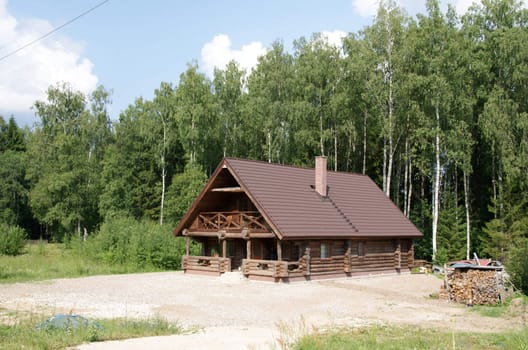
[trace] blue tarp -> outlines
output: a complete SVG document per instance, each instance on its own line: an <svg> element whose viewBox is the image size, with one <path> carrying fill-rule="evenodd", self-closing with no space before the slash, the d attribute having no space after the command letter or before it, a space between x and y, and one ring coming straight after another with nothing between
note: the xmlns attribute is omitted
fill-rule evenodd
<svg viewBox="0 0 528 350"><path fill-rule="evenodd" d="M37 325L37 329L41 330L60 329L70 329L87 328L93 326L99 329L102 328L100 325L90 320L79 315L71 314L57 314L46 320L42 322Z"/></svg>

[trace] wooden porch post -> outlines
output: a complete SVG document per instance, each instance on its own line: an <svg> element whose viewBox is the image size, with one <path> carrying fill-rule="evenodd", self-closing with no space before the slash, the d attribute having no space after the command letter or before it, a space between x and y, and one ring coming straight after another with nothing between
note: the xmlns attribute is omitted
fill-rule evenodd
<svg viewBox="0 0 528 350"><path fill-rule="evenodd" d="M277 259L278 261L282 261L282 243L278 238L277 240Z"/></svg>
<svg viewBox="0 0 528 350"><path fill-rule="evenodd" d="M251 239L248 239L246 244L247 254L246 253L247 259L251 259Z"/></svg>
<svg viewBox="0 0 528 350"><path fill-rule="evenodd" d="M222 257L225 258L226 258L227 250L227 241L226 239L222 239Z"/></svg>
<svg viewBox="0 0 528 350"><path fill-rule="evenodd" d="M352 246L352 240L348 239L346 242L347 250L346 248L345 259L345 264L344 269L345 273L350 273L351 271L351 264Z"/></svg>
<svg viewBox="0 0 528 350"><path fill-rule="evenodd" d="M397 240L396 255L395 268L399 270L401 269L401 243L400 239Z"/></svg>
<svg viewBox="0 0 528 350"><path fill-rule="evenodd" d="M186 255L189 256L190 252L190 237L188 236L186 236Z"/></svg>
<svg viewBox="0 0 528 350"><path fill-rule="evenodd" d="M306 270L305 274L308 275L310 275L311 256L310 258L311 248L309 247L307 247L305 251L306 261Z"/></svg>

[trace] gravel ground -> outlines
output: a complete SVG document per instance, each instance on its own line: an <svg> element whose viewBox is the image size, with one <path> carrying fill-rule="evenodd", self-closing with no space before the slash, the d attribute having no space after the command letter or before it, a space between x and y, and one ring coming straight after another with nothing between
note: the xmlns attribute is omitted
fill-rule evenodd
<svg viewBox="0 0 528 350"><path fill-rule="evenodd" d="M97 343L80 346L79 349L143 349L149 346L154 349L207 349L213 346L218 349L267 349L272 347L277 338L281 337L281 325L317 327L354 326L376 323L407 324L473 331L487 331L508 329L516 325L518 320L508 320L483 317L463 306L432 299L428 295L438 292L442 281L431 275L400 275L278 284L245 280L236 272L220 277L185 275L180 272L159 273L99 276L71 279L62 279L40 282L0 285L0 309L37 312L48 315L56 313L75 313L94 318L112 318L119 317L138 318L161 317L178 322L187 327L200 326L200 331L194 334L177 336L145 338L116 342Z"/></svg>

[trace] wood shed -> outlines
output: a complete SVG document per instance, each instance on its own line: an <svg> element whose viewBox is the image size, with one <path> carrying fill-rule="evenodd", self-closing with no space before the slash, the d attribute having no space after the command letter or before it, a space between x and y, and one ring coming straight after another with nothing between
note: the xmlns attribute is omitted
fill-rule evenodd
<svg viewBox="0 0 528 350"><path fill-rule="evenodd" d="M502 265L492 265L490 260L484 259L473 263L457 263L445 268L444 283L441 288L440 294L440 298L468 305L477 305L496 304L502 302L511 291L506 287L506 282L504 276L504 271Z"/></svg>
<svg viewBox="0 0 528 350"><path fill-rule="evenodd" d="M409 272L414 260L413 239L423 236L368 176L350 173L327 171L326 157L317 157L315 169L290 166L243 159L224 158L173 233L177 236L184 236L187 240L187 251L181 262L184 272L217 275L236 269L248 278L276 281L287 281L342 277L369 274ZM189 247L191 239L201 244L200 256L191 256Z"/></svg>

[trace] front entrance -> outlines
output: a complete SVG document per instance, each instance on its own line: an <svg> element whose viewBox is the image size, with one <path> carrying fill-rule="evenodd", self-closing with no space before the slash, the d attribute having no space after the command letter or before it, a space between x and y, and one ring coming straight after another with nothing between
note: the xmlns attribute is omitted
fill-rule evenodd
<svg viewBox="0 0 528 350"><path fill-rule="evenodd" d="M234 271L239 270L242 266L242 261L247 258L248 241L243 239L236 238L220 240L216 237L209 237L197 241L202 243L202 250L201 255L211 257L223 257L223 243L225 242L226 246L225 257L231 259L231 270ZM277 244L275 239L251 239L250 241L251 259L258 260L277 260Z"/></svg>
<svg viewBox="0 0 528 350"><path fill-rule="evenodd" d="M242 266L242 261L246 256L246 248L245 241L241 239L227 239L227 257L231 259L231 267L232 271L237 270Z"/></svg>

